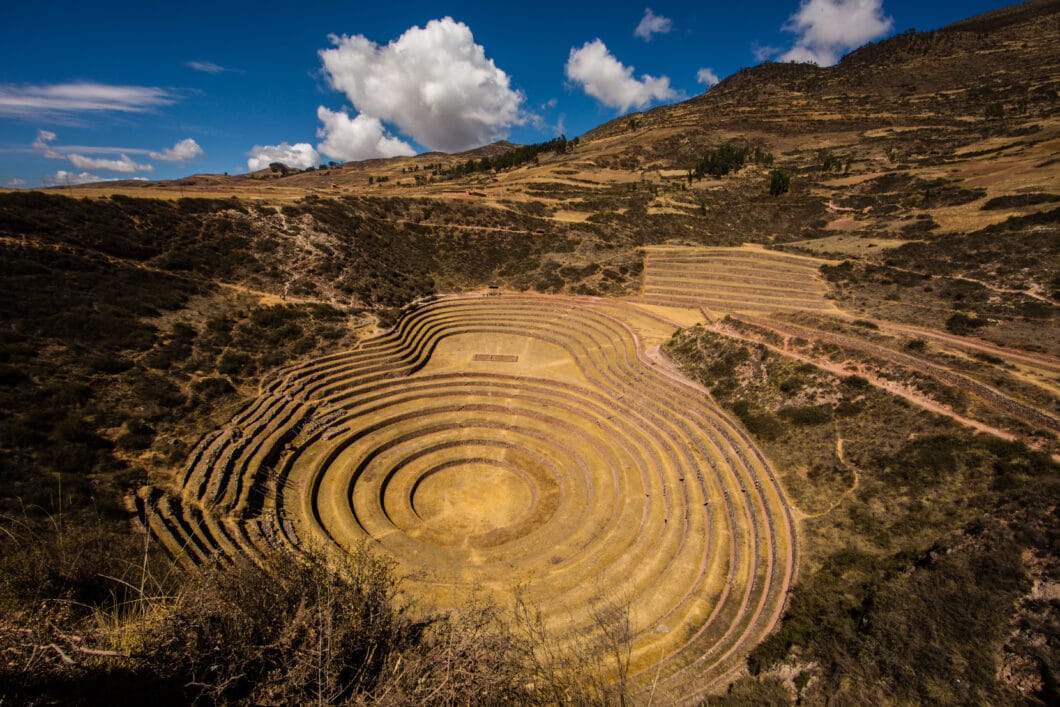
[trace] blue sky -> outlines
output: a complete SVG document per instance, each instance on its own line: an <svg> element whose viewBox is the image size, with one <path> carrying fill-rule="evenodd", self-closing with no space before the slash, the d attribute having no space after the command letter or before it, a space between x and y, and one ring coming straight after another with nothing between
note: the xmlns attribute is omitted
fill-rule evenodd
<svg viewBox="0 0 1060 707"><path fill-rule="evenodd" d="M173 178L199 172L242 172L278 158L296 165L420 152L430 149L454 151L504 137L523 144L549 139L562 132L571 138L619 114L697 95L713 81L765 59L833 62L852 47L911 28L930 29L1008 3L986 0L769 0L765 2L655 2L561 3L550 0L514 5L406 0L388 4L301 2L71 2L27 3L14 1L0 11L0 186L30 187L98 178Z"/></svg>

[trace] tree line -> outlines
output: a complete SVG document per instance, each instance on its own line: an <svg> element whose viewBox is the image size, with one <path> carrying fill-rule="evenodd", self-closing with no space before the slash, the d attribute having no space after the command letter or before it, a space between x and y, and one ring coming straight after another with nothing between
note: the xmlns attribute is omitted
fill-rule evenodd
<svg viewBox="0 0 1060 707"><path fill-rule="evenodd" d="M477 160L471 159L448 168L437 168L434 172L434 176L444 176L455 177L478 172L499 171L513 168L529 162L538 160L541 154L549 153L564 154L578 144L578 138L569 141L564 135L545 142L519 146L514 149L492 157L487 156Z"/></svg>

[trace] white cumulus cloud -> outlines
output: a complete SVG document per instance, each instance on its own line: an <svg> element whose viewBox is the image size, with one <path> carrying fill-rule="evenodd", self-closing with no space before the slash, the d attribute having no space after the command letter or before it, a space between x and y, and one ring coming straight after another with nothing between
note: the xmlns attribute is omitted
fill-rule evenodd
<svg viewBox="0 0 1060 707"><path fill-rule="evenodd" d="M802 0L799 10L789 18L784 29L797 35L794 46L778 57L779 61L813 62L821 66L830 66L836 63L843 53L888 33L893 26L893 18L884 15L882 4L884 0Z"/></svg>
<svg viewBox="0 0 1060 707"><path fill-rule="evenodd" d="M115 181L114 179L106 179L86 172L76 173L69 172L65 170L59 170L55 174L46 176L41 180L45 186L70 186L86 184L98 182Z"/></svg>
<svg viewBox="0 0 1060 707"><path fill-rule="evenodd" d="M139 171L153 171L154 167L150 164L140 164L135 162L125 154L121 154L118 159L96 158L87 157L76 153L64 155L74 167L84 170L99 169L123 173L131 173Z"/></svg>
<svg viewBox="0 0 1060 707"><path fill-rule="evenodd" d="M650 8L646 8L644 15L639 23L633 33L637 37L649 42L655 34L664 34L672 31L672 20L664 16L655 15Z"/></svg>
<svg viewBox="0 0 1060 707"><path fill-rule="evenodd" d="M410 145L400 139L388 135L381 121L363 113L351 119L345 111L332 111L323 106L318 106L317 116L324 125L317 132L317 136L324 141L317 145L318 151L330 157L346 161L414 155L415 151Z"/></svg>
<svg viewBox="0 0 1060 707"><path fill-rule="evenodd" d="M173 147L164 149L160 152L152 151L148 153L151 158L166 161L186 161L206 156L203 150L193 138L186 138L175 143Z"/></svg>
<svg viewBox="0 0 1060 707"><path fill-rule="evenodd" d="M293 145L282 141L279 145L255 145L248 153L249 157L247 161L248 171L255 171L267 168L270 163L277 162L282 163L291 168L305 169L311 166L315 167L321 163L320 157L316 150L309 143L297 143Z"/></svg>
<svg viewBox="0 0 1060 707"><path fill-rule="evenodd" d="M178 99L168 91L155 87L103 84L92 82L72 82L63 84L35 85L0 84L0 115L28 119L51 115L98 111L144 112L159 106L172 104Z"/></svg>
<svg viewBox="0 0 1060 707"><path fill-rule="evenodd" d="M600 39L596 39L577 49L572 48L564 70L568 79L582 86L586 93L608 106L625 112L632 107L643 108L653 101L676 98L678 94L671 88L669 77L663 76L658 78L645 74L638 79L633 76L634 67L626 67L612 55Z"/></svg>
<svg viewBox="0 0 1060 707"><path fill-rule="evenodd" d="M713 86L720 82L720 79L712 69L708 67L703 67L698 70L696 76L697 82L705 85L709 87Z"/></svg>
<svg viewBox="0 0 1060 707"><path fill-rule="evenodd" d="M428 148L453 152L475 147L507 136L511 126L525 124L526 118L521 110L524 94L511 88L508 75L486 56L484 48L476 43L469 26L446 17L407 30L397 39L382 47L363 36L330 36L334 47L319 52L330 85L345 94L358 112L396 126L401 131Z"/></svg>

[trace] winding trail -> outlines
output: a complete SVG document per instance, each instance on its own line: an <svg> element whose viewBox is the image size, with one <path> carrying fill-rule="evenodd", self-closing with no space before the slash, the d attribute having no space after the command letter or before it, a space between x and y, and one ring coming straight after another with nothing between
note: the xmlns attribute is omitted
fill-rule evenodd
<svg viewBox="0 0 1060 707"><path fill-rule="evenodd" d="M924 409L949 418L960 424L1010 441L1017 438L1014 434L986 424L972 418L966 417L914 390L890 380L884 379L860 366L847 366L817 357L812 357L784 347L778 346L761 338L749 336L734 329L715 324L706 327L719 334L751 344L764 346L774 352L809 364L839 376L859 375L874 386L906 400Z"/></svg>
<svg viewBox="0 0 1060 707"><path fill-rule="evenodd" d="M826 516L835 510L857 491L860 486L861 478L861 474L860 470L846 459L843 452L843 441L838 428L838 422L834 422L835 436L836 434L835 450L836 456L840 463L850 470L852 477L852 481L851 486L842 493L839 498L826 508L815 513L808 513L800 511L802 518L816 518Z"/></svg>

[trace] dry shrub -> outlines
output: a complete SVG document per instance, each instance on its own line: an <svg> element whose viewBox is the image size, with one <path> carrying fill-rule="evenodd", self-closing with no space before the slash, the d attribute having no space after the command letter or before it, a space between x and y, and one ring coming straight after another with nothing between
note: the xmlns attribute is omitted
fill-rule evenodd
<svg viewBox="0 0 1060 707"><path fill-rule="evenodd" d="M177 580L169 561L154 551L150 544L124 527L105 523L101 518L65 517L29 508L20 516L0 516L0 704L97 704L107 702L135 703L150 695L156 704L181 704L179 685L159 693L160 684L152 678L145 683L134 669L135 661L128 649L130 641L137 642L141 628L164 602Z"/></svg>
<svg viewBox="0 0 1060 707"><path fill-rule="evenodd" d="M542 611L517 593L513 627L524 649L521 655L534 700L543 704L624 705L637 701L632 697L629 676L632 642L629 600L600 595L591 600L587 607L592 623L591 631L557 635L545 628Z"/></svg>
<svg viewBox="0 0 1060 707"><path fill-rule="evenodd" d="M179 676L195 698L209 702L301 703L306 701L341 702L353 692L369 688L385 662L388 650L402 650L414 637L413 625L392 609L394 588L385 564L371 561L362 553L332 573L323 558L298 559L279 555L262 567L248 561L210 566L188 584L165 617L145 638L144 663L163 677Z"/></svg>
<svg viewBox="0 0 1060 707"><path fill-rule="evenodd" d="M389 564L361 549L334 563L317 554L306 557L276 556L263 567L247 562L210 568L182 593L171 612L146 640L145 660L166 683L178 677L187 687L189 698L206 703L281 704L452 704L483 700L490 702L525 702L516 651L490 608L470 608L457 618L441 617L419 620L398 607L398 584Z"/></svg>
<svg viewBox="0 0 1060 707"><path fill-rule="evenodd" d="M343 556L275 554L259 564L247 560L218 562L184 574L132 536L122 543L112 534L93 535L86 524L68 532L18 534L10 523L5 527L0 621L0 704L88 704L111 703L277 705L281 704L430 705L469 704L614 704L626 702L630 638L628 608L602 599L590 603L595 629L588 637L553 636L544 631L538 615L523 607L514 625L492 605L471 604L450 615L425 616L414 608L403 608L400 584L391 564L362 548Z"/></svg>

